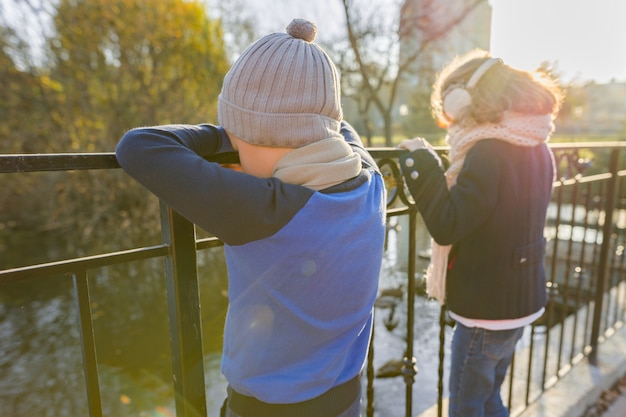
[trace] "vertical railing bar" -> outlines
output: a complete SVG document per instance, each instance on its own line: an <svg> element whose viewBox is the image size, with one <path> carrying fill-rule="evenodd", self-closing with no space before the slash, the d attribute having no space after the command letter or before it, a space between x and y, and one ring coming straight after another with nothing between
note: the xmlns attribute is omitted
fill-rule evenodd
<svg viewBox="0 0 626 417"><path fill-rule="evenodd" d="M414 335L414 321L416 262L417 251L416 246L417 246L416 237L417 233L416 229L417 223L417 210L413 206L408 215L409 217L409 231L407 277L408 277L407 290L407 324L406 347L405 355L403 359L403 366L402 371L406 386L405 399L406 397L405 413L406 417L412 417L413 387L416 373L416 360L413 355Z"/></svg>
<svg viewBox="0 0 626 417"><path fill-rule="evenodd" d="M615 312L616 306L615 291L612 291L612 286L613 276L616 270L615 266L617 253L616 255L617 244L619 240L617 234L616 236L615 244L610 252L610 259L608 262L607 289L607 300L605 322L605 330L613 327L614 323Z"/></svg>
<svg viewBox="0 0 626 417"><path fill-rule="evenodd" d="M165 260L165 271L173 379L177 417L203 417L207 415L200 303L197 268L195 233L194 225L161 202L161 219L163 243L170 246L170 253Z"/></svg>
<svg viewBox="0 0 626 417"><path fill-rule="evenodd" d="M598 345L602 338L608 328L608 318L610 302L611 296L610 298L610 293L608 285L608 282L605 281L604 290L602 300L602 308L600 324L599 328ZM609 268L607 260L607 269ZM608 272L607 275L608 278Z"/></svg>
<svg viewBox="0 0 626 417"><path fill-rule="evenodd" d="M550 329L553 324L554 326L554 300L558 294L558 289L553 286L548 288L548 300L545 313L546 315L546 327L544 353L543 357L541 385L540 390L541 392L545 391L545 387L547 376L547 371L548 357L550 341Z"/></svg>
<svg viewBox="0 0 626 417"><path fill-rule="evenodd" d="M573 364L574 359L577 354L576 349L577 340L579 323L579 311L583 304L582 299L582 281L585 275L584 271L581 267L575 274L577 282L576 283L576 287L575 308L573 320L573 327L571 341L571 346L569 359L569 363ZM584 342L582 347L581 345L581 353L584 349Z"/></svg>
<svg viewBox="0 0 626 417"><path fill-rule="evenodd" d="M554 310L553 306L555 302L554 299L558 290L558 286L556 278L557 274L557 267L559 243L559 227L561 223L561 219L563 192L565 185L563 176L559 180L559 185L556 189L556 216L554 222L555 229L552 248L552 254L550 276L547 285L548 297L548 301L544 315L546 318L546 332L544 352L542 366L541 384L540 391L543 392L547 375L550 328L554 319Z"/></svg>
<svg viewBox="0 0 626 417"><path fill-rule="evenodd" d="M602 307L602 312L600 315L600 321L598 341L605 333L608 327L608 320L611 297L609 290L610 268L611 260L610 262L611 253L614 248L612 226L609 242L607 245L606 265L602 268L605 274L603 281L604 282L603 286ZM611 225L613 225L612 216L610 220ZM609 192L612 188L608 188ZM604 238L602 243L605 243ZM606 217L605 222L606 224Z"/></svg>
<svg viewBox="0 0 626 417"><path fill-rule="evenodd" d="M621 228L620 231L622 251L617 268L618 279L616 281L616 285L619 290L617 295L616 295L618 307L616 313L616 325L624 320L622 297L619 296L623 294L621 282L624 281L624 267L626 259L626 243L625 239L626 233L626 228ZM623 206L624 196L621 191L623 188L623 178L621 175L618 179L619 184L618 187L618 198L619 204L618 204L620 215L622 216L626 215L626 207Z"/></svg>
<svg viewBox="0 0 626 417"><path fill-rule="evenodd" d="M550 334L549 330L556 321L556 316L554 306L556 302L556 297L561 294L557 279L557 265L559 258L559 229L561 224L563 200L563 194L565 186L565 177L560 177L560 185L557 190L556 197L556 203L557 209L555 221L555 231L553 247L553 255L551 265L550 283L551 283L548 302L549 304L547 320L548 320L545 343L543 362L543 367L541 389L542 393L545 388L545 382L547 378L548 366L548 358Z"/></svg>
<svg viewBox="0 0 626 417"><path fill-rule="evenodd" d="M621 301L622 287L621 283L622 279L622 273L624 266L625 253L624 252L625 248L622 242L622 251L620 256L615 265L614 272L618 277L615 281L616 294L615 295L615 308L614 315L613 326L620 322L623 315L622 312L622 303ZM623 235L622 240L623 242Z"/></svg>
<svg viewBox="0 0 626 417"><path fill-rule="evenodd" d="M615 289L614 294L612 329L620 322L620 312L621 276L623 269L625 255L624 238L624 228L618 228L616 234L616 244L614 252L614 260L612 263L611 282L615 281L613 286ZM618 210L618 220L624 210L621 202L623 198L620 191L621 176L617 178L618 184L616 187L617 191L616 206ZM619 255L617 252L618 246L622 246ZM617 278L614 281L613 277Z"/></svg>
<svg viewBox="0 0 626 417"><path fill-rule="evenodd" d="M375 333L375 329L376 309L374 309L373 314L373 321L369 347L368 348L367 371L367 386L366 390L367 400L366 413L367 417L373 417L375 408L374 401L375 400L374 393L374 380L375 376L374 369L374 355L375 351L374 347Z"/></svg>
<svg viewBox="0 0 626 417"><path fill-rule="evenodd" d="M607 264L606 268L607 274L605 278L605 295L603 299L604 304L603 313L603 321L604 325L600 333L602 336L610 327L610 319L612 307L612 302L613 298L610 286L611 282L613 255L615 251L615 245L612 244L610 248L609 252L607 256ZM617 238L614 243L617 244ZM613 233L611 237L613 240Z"/></svg>
<svg viewBox="0 0 626 417"><path fill-rule="evenodd" d="M96 348L92 314L87 273L83 270L72 274L75 295L78 312L83 361L83 366L87 391L87 395L89 412L89 417L102 417L103 415L98 374Z"/></svg>
<svg viewBox="0 0 626 417"><path fill-rule="evenodd" d="M596 283L596 289L591 339L591 350L589 356L590 363L597 365L597 353L600 334L600 326L601 316L603 309L603 298L606 285L607 262L611 243L611 236L613 228L613 211L617 189L617 175L619 163L619 149L615 148L611 152L609 166L609 171L611 174L607 187L607 191L604 209L604 222L602 230L603 234L602 244L600 252L600 258L598 268L598 279Z"/></svg>
<svg viewBox="0 0 626 417"><path fill-rule="evenodd" d="M516 359L516 353L514 352L510 366L509 371L508 392L508 396L507 407L510 411L512 409L513 391L513 382L515 369Z"/></svg>
<svg viewBox="0 0 626 417"><path fill-rule="evenodd" d="M578 272L576 287L576 313L574 317L574 329L572 335L572 347L569 362L572 363L575 355L576 337L578 334L578 310L583 306L582 291L582 284L587 271L585 264L585 259L587 244L587 239L589 228L589 218L591 197L591 184L587 184L583 192L584 196L584 204L585 213L583 223L583 233L580 254L578 263L580 269ZM582 339L581 353L584 351L584 336ZM585 322L582 329L584 334L586 326L586 322Z"/></svg>
<svg viewBox="0 0 626 417"><path fill-rule="evenodd" d="M620 320L623 325L626 320L626 277L622 275L622 279L620 281L619 285L621 297L620 298Z"/></svg>
<svg viewBox="0 0 626 417"><path fill-rule="evenodd" d="M620 275L621 277L619 285L620 285L620 292L621 296L620 301L620 315L621 319L620 320L623 325L626 320L626 276L625 272L626 262L626 242L624 242L624 252L621 261ZM625 200L626 198L623 192L620 191L620 207L622 212L626 212L626 207L622 207L621 201ZM619 179L620 183L620 190L624 189L624 176L620 175Z"/></svg>
<svg viewBox="0 0 626 417"><path fill-rule="evenodd" d="M611 326L613 329L620 320L620 295L621 291L619 275L621 273L624 260L624 250L623 243L619 256L616 249L620 246L620 241L623 242L623 236L624 234L623 229L618 229L616 236L616 245L613 252L613 259L611 273L611 278L612 288L614 288L612 299L613 300L612 307L612 322ZM612 278L616 276L616 280Z"/></svg>
<svg viewBox="0 0 626 417"><path fill-rule="evenodd" d="M585 275L585 250L587 246L587 233L589 225L589 188L587 185L586 190L581 191L584 199L583 204L585 211L585 215L583 218L583 231L582 240L580 246L580 256L578 259L578 269L576 272L576 299L574 303L575 307L574 312L574 324L573 324L571 348L570 352L569 363L573 363L576 349L576 337L578 334L578 310L580 309L582 302L582 281ZM584 344L584 337L583 339L583 346Z"/></svg>
<svg viewBox="0 0 626 417"><path fill-rule="evenodd" d="M615 260L613 268L613 275L615 276L613 288L615 288L614 295L614 303L612 325L613 329L620 320L620 281L619 276L621 269L620 265L623 260L623 254L616 254Z"/></svg>
<svg viewBox="0 0 626 417"><path fill-rule="evenodd" d="M614 248L613 232L611 232L610 239L610 244L608 248L606 260L606 266L602 269L605 271L604 284L603 286L604 288L602 300L602 310L599 331L599 336L598 340L602 339L603 336L607 330L609 325L609 315L611 299L611 294L609 290L610 278L611 256L611 252L613 252Z"/></svg>
<svg viewBox="0 0 626 417"><path fill-rule="evenodd" d="M535 341L534 339L536 326L537 325L533 324L529 327L531 328L530 341L528 363L527 369L526 388L524 404L528 407L530 395L530 387L532 379L532 368L534 352L534 347ZM548 329L547 323L545 328Z"/></svg>
<svg viewBox="0 0 626 417"><path fill-rule="evenodd" d="M626 261L626 243L623 244L624 248L620 261L618 269L619 269L620 278L616 284L619 290L617 298L618 300L618 309L617 313L616 322L624 322L626 318L625 303L626 305L626 274L624 274Z"/></svg>
<svg viewBox="0 0 626 417"><path fill-rule="evenodd" d="M445 350L444 352L445 338L445 334L446 318L447 310L445 305L440 307L439 327L440 325L439 334L439 347L438 384L437 417L442 417L443 413L443 389Z"/></svg>
<svg viewBox="0 0 626 417"><path fill-rule="evenodd" d="M618 319L618 323L620 323L623 325L626 320L626 312L625 308L626 302L626 282L622 279L618 285L619 285L619 300L620 306Z"/></svg>
<svg viewBox="0 0 626 417"><path fill-rule="evenodd" d="M574 233L574 229L576 225L575 213L577 207L578 187L579 183L577 177L574 183L570 202L571 208L571 216L569 220L570 230L569 238L567 246L567 253L565 262L564 281L563 289L561 291L561 296L562 308L560 318L561 324L559 336L558 351L556 365L556 375L560 375L562 357L564 348L564 340L566 320L569 310L569 302L570 278Z"/></svg>
<svg viewBox="0 0 626 417"><path fill-rule="evenodd" d="M595 296L593 288L593 284L597 282L597 278L596 273L598 265L599 250L602 246L598 242L601 226L600 224L601 200L600 201L595 209L596 211L596 219L594 227L595 232L593 248L592 261L590 267L591 274L590 278L588 292L594 297L590 297L587 303L587 313L585 327L585 338L588 338L586 344L590 349L592 340L591 336L593 325L593 312L590 306L591 302L595 300ZM605 182L601 181L598 186L599 189L596 195L601 196L605 194ZM601 240L604 240L603 235Z"/></svg>
<svg viewBox="0 0 626 417"><path fill-rule="evenodd" d="M558 259L559 227L561 223L562 196L563 192L564 184L562 179L560 185L557 189L557 197L556 199L557 209L555 221L555 232L553 246L553 255L551 265L551 272L550 281L556 284L556 266Z"/></svg>
<svg viewBox="0 0 626 417"><path fill-rule="evenodd" d="M573 314L572 327L572 333L570 347L570 354L567 362L572 366L576 353L576 340L578 321L578 313L581 305L580 292L581 277L584 276L580 262L574 268L574 273L571 272L571 264L573 256L573 247L571 252L568 256L568 274L569 284L575 291L571 291L572 295ZM580 245L580 251L584 254L585 246L585 242L587 230L587 208L586 206L587 196L585 196L582 206L585 211L581 226L583 231L582 238ZM575 182L575 197L572 198L572 207L573 219L576 219L576 212L578 208L578 194L585 194L584 189L579 191L582 186L578 180ZM574 228L578 223L573 220L572 237L573 237ZM570 299L569 290L568 292L568 300ZM574 279L574 283L570 282Z"/></svg>

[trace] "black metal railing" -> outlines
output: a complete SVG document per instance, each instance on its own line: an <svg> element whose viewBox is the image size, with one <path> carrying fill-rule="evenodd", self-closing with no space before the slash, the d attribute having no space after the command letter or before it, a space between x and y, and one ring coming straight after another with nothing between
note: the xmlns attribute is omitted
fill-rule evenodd
<svg viewBox="0 0 626 417"><path fill-rule="evenodd" d="M626 244L626 184L622 180L626 173L620 166L620 151L626 144L618 143L552 144L558 167L558 178L545 232L549 242L546 263L550 276L548 286L549 302L543 317L529 327L529 335L518 348L507 383L506 397L513 414L518 414L585 357L595 362L601 354L601 343L612 330L622 325L625 317L626 293L626 275L624 271L624 248ZM0 270L0 285L27 279L37 281L53 276L65 276L71 279L75 296L83 354L83 367L90 417L102 416L101 390L90 296L90 272L98 268L148 259L164 259L172 371L176 413L178 417L207 416L203 360L200 303L197 266L197 251L222 246L216 238L198 239L193 225L162 203L161 208L162 244L5 270ZM397 162L398 149L370 148L384 174L388 191L388 221L405 218L408 228L389 228L389 233L406 244L406 265L401 269L406 272L404 351L397 374L404 385L405 416L413 416L415 398L419 398L419 389L414 384L419 377L414 350L415 306L424 255L417 246L419 214L403 183ZM119 168L113 153L98 154L0 155L0 173L89 170L115 170ZM437 369L437 400L433 407L441 416L445 406L444 374L449 362L445 354L447 322L445 308L440 311L439 352L437 361L430 361ZM366 414L372 416L376 408L377 377L373 362L377 335L373 335L367 367ZM588 158L581 158L582 153L592 155L593 173Z"/></svg>
<svg viewBox="0 0 626 417"><path fill-rule="evenodd" d="M599 345L612 330L623 325L624 317L626 275L623 266L623 250L625 243L623 216L626 212L624 178L626 171L620 170L620 144L586 144L577 146L554 145L553 149L559 170L546 233L549 240L546 261L549 273L548 291L549 299L545 315L531 326L528 345L517 352L513 369L521 363L526 365L524 370L511 372L521 379L518 384L511 377L508 395L509 407L518 414L554 384L585 357L594 365L598 359ZM607 161L601 174L585 175L591 161L580 156L580 150L604 153Z"/></svg>

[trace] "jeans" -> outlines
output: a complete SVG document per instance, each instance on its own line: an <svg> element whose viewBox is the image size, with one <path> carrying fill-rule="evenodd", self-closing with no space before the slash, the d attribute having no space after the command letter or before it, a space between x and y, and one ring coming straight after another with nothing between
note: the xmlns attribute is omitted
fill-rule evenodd
<svg viewBox="0 0 626 417"><path fill-rule="evenodd" d="M503 403L500 392L501 386L512 358L516 343L521 338L524 328L496 331L479 328L469 328L457 322L455 328L452 340L451 366L449 384L449 417L509 417L509 412Z"/></svg>

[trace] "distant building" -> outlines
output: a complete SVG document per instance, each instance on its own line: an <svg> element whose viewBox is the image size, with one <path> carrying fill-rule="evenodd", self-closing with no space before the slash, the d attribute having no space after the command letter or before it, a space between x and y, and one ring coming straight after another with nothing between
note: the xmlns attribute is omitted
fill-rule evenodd
<svg viewBox="0 0 626 417"><path fill-rule="evenodd" d="M456 56L461 55L477 48L490 50L492 8L487 0L477 4L475 0L406 0L402 8L400 24L400 63L415 58L409 70L404 76L397 95L395 118L408 134L422 133L421 125L433 124L429 109L429 95L437 73Z"/></svg>
<svg viewBox="0 0 626 417"><path fill-rule="evenodd" d="M422 70L427 74L440 71L451 59L477 48L489 50L490 46L492 10L491 4L486 0L476 5L477 0L406 0L402 9L400 25L400 62L417 53L419 57L414 64L412 72L417 75L421 74ZM414 77L414 81L420 77Z"/></svg>

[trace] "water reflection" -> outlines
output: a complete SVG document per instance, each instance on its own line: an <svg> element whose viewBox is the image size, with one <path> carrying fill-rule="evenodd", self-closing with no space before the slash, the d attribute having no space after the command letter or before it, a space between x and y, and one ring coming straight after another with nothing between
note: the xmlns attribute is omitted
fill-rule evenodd
<svg viewBox="0 0 626 417"><path fill-rule="evenodd" d="M40 286L28 281L3 286L1 295L0 320L0 400L0 415L14 417L74 415L87 415L86 397L83 380L81 348L78 331L76 313L73 304L71 282L63 277L56 277L48 280Z"/></svg>

